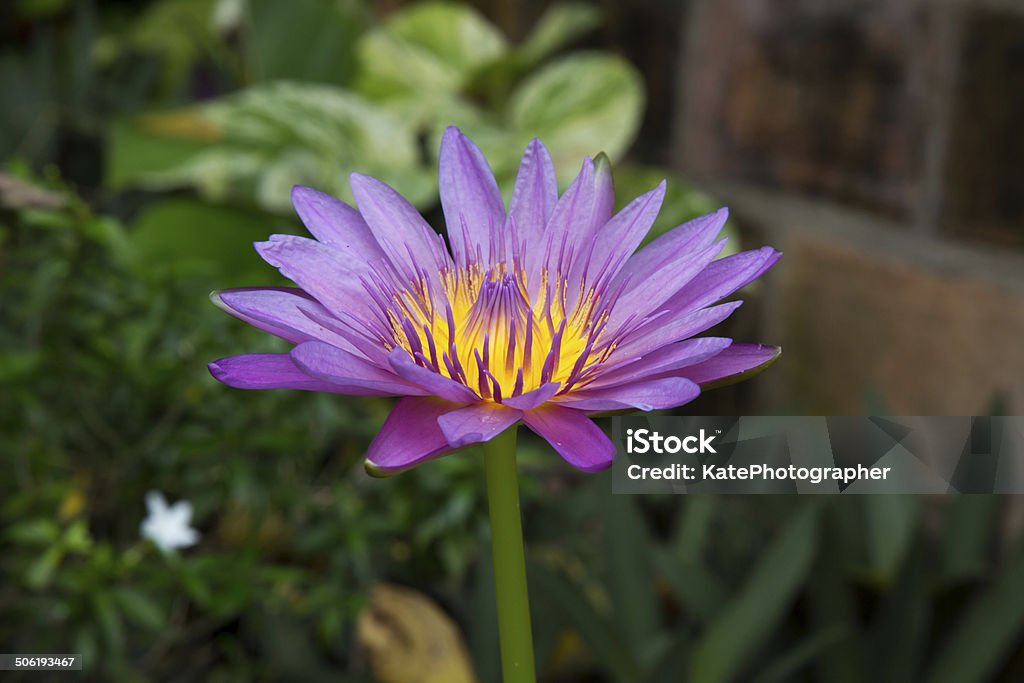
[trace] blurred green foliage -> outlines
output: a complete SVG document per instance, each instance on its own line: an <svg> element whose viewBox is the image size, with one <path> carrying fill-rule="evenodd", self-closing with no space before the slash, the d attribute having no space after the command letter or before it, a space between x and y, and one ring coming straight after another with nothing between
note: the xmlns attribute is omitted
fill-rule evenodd
<svg viewBox="0 0 1024 683"><path fill-rule="evenodd" d="M604 150L618 162L636 136L644 96L638 73L621 58L595 52L565 52L601 20L590 4L557 5L515 46L476 11L460 4L413 4L378 20L357 0L162 0L141 4L22 0L3 8L0 86L10 97L0 112L0 157L12 160L0 176L0 438L5 468L0 487L0 651L80 652L92 681L369 680L364 661L352 645L352 624L372 584L385 579L414 586L436 597L460 622L481 681L498 681L499 661L480 456L473 450L383 481L364 475L361 454L388 410L388 402L291 392L238 392L215 384L204 364L238 352L284 350L285 345L224 315L205 299L212 287L277 283L249 246L273 231L301 232L285 201L290 184L306 183L344 196L352 169L382 176L436 215L435 149L444 125L461 124L487 152L506 192L523 145L536 134L550 146L565 184L583 155ZM1001 532L1006 499L611 497L606 476L580 476L524 434L521 464L538 658L547 680L633 683L755 681L978 681L1019 679L1024 608L1024 554L1016 537ZM193 502L201 544L169 556L139 538L147 490ZM674 177L656 232L714 208L711 200ZM625 163L615 165L620 202L653 187L667 171Z"/></svg>

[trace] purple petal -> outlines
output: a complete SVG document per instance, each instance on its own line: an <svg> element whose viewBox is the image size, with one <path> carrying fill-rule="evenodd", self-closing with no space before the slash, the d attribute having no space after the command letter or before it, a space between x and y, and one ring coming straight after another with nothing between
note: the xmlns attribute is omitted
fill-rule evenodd
<svg viewBox="0 0 1024 683"><path fill-rule="evenodd" d="M380 396L425 395L429 392L402 379L389 369L383 369L361 357L321 341L310 341L298 345L291 352L291 357L297 367L306 374L344 388L344 392L353 395Z"/></svg>
<svg viewBox="0 0 1024 683"><path fill-rule="evenodd" d="M519 241L528 245L540 245L544 231L558 201L558 192L557 181L552 161L548 151L541 141L535 138L528 145L523 155L518 171L508 210L509 217L515 224L516 235ZM523 257L527 259L538 250L528 248Z"/></svg>
<svg viewBox="0 0 1024 683"><path fill-rule="evenodd" d="M344 388L312 377L302 372L294 363L288 354L246 354L221 359L209 364L208 368L213 377L224 384L235 388L259 390L270 389L295 389L334 393L348 393Z"/></svg>
<svg viewBox="0 0 1024 683"><path fill-rule="evenodd" d="M586 281L591 282L603 270L607 277L616 274L628 257L634 252L650 229L658 215L665 196L666 184L663 180L656 188L634 199L599 230L586 268Z"/></svg>
<svg viewBox="0 0 1024 683"><path fill-rule="evenodd" d="M527 260L527 281L530 295L535 296L539 290L542 270L568 272L571 264L567 261L569 251L589 243L579 240L579 236L589 230L594 209L596 192L594 163L588 156L583 162L580 172L558 201L545 229L541 243L537 245L527 244L527 254L531 255Z"/></svg>
<svg viewBox="0 0 1024 683"><path fill-rule="evenodd" d="M506 407L493 403L478 403L442 415L437 421L451 448L459 448L472 444L490 440L517 422L522 416L522 411Z"/></svg>
<svg viewBox="0 0 1024 683"><path fill-rule="evenodd" d="M392 188L377 179L354 172L349 179L360 212L368 224L376 240L392 263L408 277L414 277L422 268L431 276L435 278L440 267L449 261L447 254L442 248L440 238L412 205Z"/></svg>
<svg viewBox="0 0 1024 683"><path fill-rule="evenodd" d="M537 388L517 396L504 399L503 403L508 406L522 410L530 410L546 402L556 394L561 385L559 382L549 382Z"/></svg>
<svg viewBox="0 0 1024 683"><path fill-rule="evenodd" d="M668 258L657 269L645 274L640 274L625 287L622 294L616 302L608 321L608 330L619 330L623 323L635 316L643 317L655 310L705 269L721 251L725 244L725 240L720 240L695 252L683 251Z"/></svg>
<svg viewBox="0 0 1024 683"><path fill-rule="evenodd" d="M702 363L684 368L674 373L685 377L707 389L727 385L755 375L767 368L781 355L781 348L773 346L739 343L731 346L712 358Z"/></svg>
<svg viewBox="0 0 1024 683"><path fill-rule="evenodd" d="M728 218L728 208L722 208L717 211L694 219L675 228L658 237L628 259L616 279L616 283L628 277L632 281L663 268L669 263L676 259L678 254L695 252L709 246L721 232Z"/></svg>
<svg viewBox="0 0 1024 683"><path fill-rule="evenodd" d="M255 247L265 261L274 266L287 278L299 285L303 290L314 297L335 315L346 313L363 319L371 314L360 278L366 271L366 264L331 247L314 240L290 235L272 235L269 241L256 243Z"/></svg>
<svg viewBox="0 0 1024 683"><path fill-rule="evenodd" d="M435 398L423 397L406 397L398 401L368 448L366 466L372 474L385 474L397 472L428 459L442 455L452 450L438 423L438 417L460 407Z"/></svg>
<svg viewBox="0 0 1024 683"><path fill-rule="evenodd" d="M389 361L392 367L398 375L407 381L423 389L428 393L449 401L465 404L481 401L478 395L466 386L434 371L416 364L408 352L400 348L395 348L389 355Z"/></svg>
<svg viewBox="0 0 1024 683"><path fill-rule="evenodd" d="M771 247L763 247L756 250L741 252L713 262L703 271L671 298L670 304L671 310L698 309L720 300L740 289L759 277L776 263L782 254Z"/></svg>
<svg viewBox="0 0 1024 683"><path fill-rule="evenodd" d="M478 247L486 260L495 261L499 256L490 252L498 247L498 238L505 225L505 209L501 194L492 171L480 149L455 127L448 127L443 136L439 158L439 192L453 254L457 263L465 264L475 260Z"/></svg>
<svg viewBox="0 0 1024 683"><path fill-rule="evenodd" d="M593 412L602 412L632 409L646 411L673 408L692 401L700 394L700 387L692 381L681 377L665 377L599 389L574 391L558 403L571 408Z"/></svg>
<svg viewBox="0 0 1024 683"><path fill-rule="evenodd" d="M584 388L588 390L635 382L644 378L700 363L716 355L732 344L732 339L720 337L701 337L670 344L655 350L641 357L626 360L608 369L602 368L596 379Z"/></svg>
<svg viewBox="0 0 1024 683"><path fill-rule="evenodd" d="M384 258L384 253L364 219L357 210L340 200L308 187L294 186L291 195L293 206L306 228L319 240L364 261L369 262Z"/></svg>
<svg viewBox="0 0 1024 683"><path fill-rule="evenodd" d="M325 318L331 318L330 312L319 303L300 289L283 288L239 288L214 292L210 297L216 305L232 315L256 327L295 344L316 339L325 341L351 351L355 350L347 340L333 331L314 321L309 315Z"/></svg>
<svg viewBox="0 0 1024 683"><path fill-rule="evenodd" d="M576 468L590 472L606 469L612 462L615 452L615 445L596 424L581 411L549 404L523 414L523 421L533 431L543 438L568 462Z"/></svg>
<svg viewBox="0 0 1024 683"><path fill-rule="evenodd" d="M687 312L676 316L666 315L653 320L626 335L609 358L609 362L615 362L624 359L642 357L666 345L689 338L714 326L726 319L733 311L741 305L743 301L734 301L693 312Z"/></svg>

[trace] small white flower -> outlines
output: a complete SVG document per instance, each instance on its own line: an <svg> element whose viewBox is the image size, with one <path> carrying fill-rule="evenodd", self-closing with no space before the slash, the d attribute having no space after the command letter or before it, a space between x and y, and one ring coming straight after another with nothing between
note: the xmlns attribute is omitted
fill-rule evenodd
<svg viewBox="0 0 1024 683"><path fill-rule="evenodd" d="M189 526L192 514L191 504L185 500L179 501L170 507L161 492L151 491L145 496L148 515L141 525L140 532L143 537L152 540L163 552L171 552L178 548L188 547L198 542L199 533Z"/></svg>

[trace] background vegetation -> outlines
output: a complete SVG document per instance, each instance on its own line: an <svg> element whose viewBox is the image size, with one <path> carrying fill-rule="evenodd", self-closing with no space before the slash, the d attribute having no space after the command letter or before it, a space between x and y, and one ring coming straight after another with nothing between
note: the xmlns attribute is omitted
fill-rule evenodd
<svg viewBox="0 0 1024 683"><path fill-rule="evenodd" d="M429 3L382 10L355 0L157 0L147 3L19 0L0 8L0 160L0 544L0 651L82 653L88 679L130 681L414 681L423 664L412 645L437 619L371 590L385 580L431 596L455 622L468 650L447 641L446 657L468 658L479 681L497 681L499 671L480 454L470 451L383 481L365 477L361 454L390 407L387 401L288 392L237 392L218 385L206 374L206 362L241 351L277 350L274 340L219 312L205 298L213 287L276 282L249 246L271 232L302 232L286 201L290 185L302 182L346 197L348 172L359 169L399 187L437 224L436 149L444 125L459 124L484 147L506 192L522 147L534 135L549 143L563 184L584 155L603 150L615 160L618 195L626 200L671 173L625 157L637 137L645 101L642 74L613 52L577 48L602 19L593 5L556 5L520 42L512 42L481 14L466 5ZM525 435L522 480L539 664L547 681L615 681L627 683L758 681L1011 681L1024 674L1024 548L1006 523L1006 499L974 495L957 498L611 497L608 477L580 475ZM201 543L167 555L139 537L146 491L193 502ZM674 176L658 231L715 207L713 201ZM695 409L738 413L747 405L743 391L731 391ZM356 617L372 609L393 619L383 633L366 631ZM382 648L405 668L400 675L379 668L374 653Z"/></svg>

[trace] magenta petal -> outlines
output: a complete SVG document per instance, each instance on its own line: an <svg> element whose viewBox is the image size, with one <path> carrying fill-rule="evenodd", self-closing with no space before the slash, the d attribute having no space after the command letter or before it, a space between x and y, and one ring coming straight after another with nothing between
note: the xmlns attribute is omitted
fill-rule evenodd
<svg viewBox="0 0 1024 683"><path fill-rule="evenodd" d="M673 310L697 309L715 302L733 293L755 280L775 264L782 254L771 247L763 247L756 250L741 252L713 262L702 272L689 283L672 296L669 305Z"/></svg>
<svg viewBox="0 0 1024 683"><path fill-rule="evenodd" d="M472 444L490 440L517 422L522 416L522 411L505 407L499 404L482 402L443 414L437 421L451 448L459 448Z"/></svg>
<svg viewBox="0 0 1024 683"><path fill-rule="evenodd" d="M541 244L543 233L558 200L558 188L553 164L548 150L538 139L534 139L528 145L523 155L517 174L508 210L510 220L514 221L516 236L519 242L529 246ZM536 249L527 249L522 258L529 260Z"/></svg>
<svg viewBox="0 0 1024 683"><path fill-rule="evenodd" d="M754 375L767 368L781 355L781 347L754 344L736 343L712 358L702 363L679 370L677 374L685 377L705 388L727 385Z"/></svg>
<svg viewBox="0 0 1024 683"><path fill-rule="evenodd" d="M343 337L313 320L310 316L329 318L333 317L327 309L299 288L239 288L214 292L211 297L215 304L232 315L256 327L293 343L319 339L350 350L355 350Z"/></svg>
<svg viewBox="0 0 1024 683"><path fill-rule="evenodd" d="M681 377L668 377L657 379L643 380L638 382L599 389L574 391L563 400L558 401L561 405L590 412L602 412L632 409L646 411L673 408L690 402L700 394L700 387L692 381Z"/></svg>
<svg viewBox="0 0 1024 683"><path fill-rule="evenodd" d="M368 448L366 466L373 473L393 473L452 450L438 423L438 417L460 407L435 398L421 397L407 397L399 400L394 407Z"/></svg>
<svg viewBox="0 0 1024 683"><path fill-rule="evenodd" d="M317 241L292 235L272 235L270 240L254 244L258 252L269 264L278 268L282 275L296 283L336 315L345 313L361 317L370 316L371 310L367 304L360 278L367 270L366 263Z"/></svg>
<svg viewBox="0 0 1024 683"><path fill-rule="evenodd" d="M655 350L639 358L629 360L610 368L603 368L595 380L586 386L587 390L632 383L648 377L701 363L718 354L732 344L732 339L720 337L701 337L670 344Z"/></svg>
<svg viewBox="0 0 1024 683"><path fill-rule="evenodd" d="M309 375L344 388L346 393L357 395L380 396L424 395L429 392L398 377L390 368L382 369L364 358L321 341L309 341L298 345L291 352L291 356L296 366Z"/></svg>
<svg viewBox="0 0 1024 683"><path fill-rule="evenodd" d="M656 188L633 200L598 230L593 248L586 268L587 282L592 282L594 278L603 272L605 277L614 276L638 246L650 229L657 217L665 197L666 184L663 180Z"/></svg>
<svg viewBox="0 0 1024 683"><path fill-rule="evenodd" d="M498 234L504 229L505 217L504 203L493 173L480 149L455 127L448 127L443 135L439 158L439 191L450 243L456 262L462 264L475 257L478 247L484 256L492 261L498 258L498 253L491 254L491 248L498 249Z"/></svg>
<svg viewBox="0 0 1024 683"><path fill-rule="evenodd" d="M537 388L518 396L506 398L502 401L505 405L522 410L530 410L546 402L556 394L561 385L559 382L549 382Z"/></svg>
<svg viewBox="0 0 1024 683"><path fill-rule="evenodd" d="M208 368L213 377L224 384L235 388L256 390L275 389L295 389L334 393L348 393L344 388L307 375L298 368L288 354L246 354L221 359L209 364Z"/></svg>
<svg viewBox="0 0 1024 683"><path fill-rule="evenodd" d="M616 302L608 322L608 329L617 331L623 323L635 316L646 316L670 299L670 297L702 272L724 248L725 240L721 240L695 252L684 251L664 260L661 266L657 269L645 274L637 273L635 277L626 284L622 294Z"/></svg>
<svg viewBox="0 0 1024 683"><path fill-rule="evenodd" d="M392 263L410 277L423 270L434 278L438 269L448 261L446 251L442 249L440 238L412 205L402 196L386 184L374 178L354 172L350 177L351 188L357 201L359 211L370 227L376 240Z"/></svg>
<svg viewBox="0 0 1024 683"><path fill-rule="evenodd" d="M478 395L466 386L434 371L416 364L408 352L400 348L396 348L388 355L389 363L398 375L409 382L423 389L428 393L449 401L466 404L478 402L480 399Z"/></svg>
<svg viewBox="0 0 1024 683"><path fill-rule="evenodd" d="M617 281L630 277L631 281L663 268L677 258L679 254L696 252L709 246L721 232L728 218L728 208L722 208L712 213L699 217L677 227L653 240L629 259L620 272Z"/></svg>
<svg viewBox="0 0 1024 683"><path fill-rule="evenodd" d="M542 437L568 462L576 468L590 472L606 469L612 462L615 452L615 445L596 424L582 412L564 407L548 404L523 414L523 421L533 431Z"/></svg>
<svg viewBox="0 0 1024 683"><path fill-rule="evenodd" d="M728 318L742 303L742 301L732 301L701 310L678 315L665 315L657 318L631 332L609 357L609 362L636 357L641 357L669 344L687 339L708 329Z"/></svg>
<svg viewBox="0 0 1024 683"><path fill-rule="evenodd" d="M320 241L367 262L384 258L384 254L364 219L357 210L340 200L308 187L294 186L291 195L293 206L306 228Z"/></svg>

